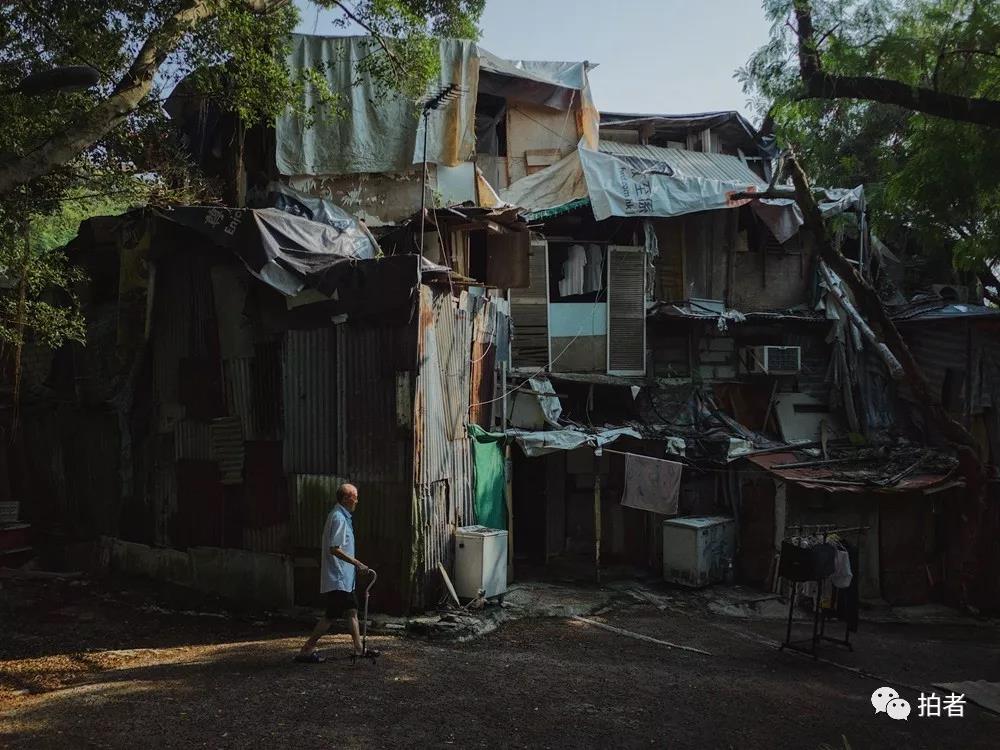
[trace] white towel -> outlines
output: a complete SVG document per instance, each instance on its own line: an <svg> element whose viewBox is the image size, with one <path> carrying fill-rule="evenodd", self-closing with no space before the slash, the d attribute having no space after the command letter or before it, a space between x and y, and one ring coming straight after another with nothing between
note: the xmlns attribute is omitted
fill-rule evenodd
<svg viewBox="0 0 1000 750"><path fill-rule="evenodd" d="M677 513L679 491L683 467L680 463L632 454L627 454L625 468L625 485L621 505L665 515L673 515Z"/></svg>

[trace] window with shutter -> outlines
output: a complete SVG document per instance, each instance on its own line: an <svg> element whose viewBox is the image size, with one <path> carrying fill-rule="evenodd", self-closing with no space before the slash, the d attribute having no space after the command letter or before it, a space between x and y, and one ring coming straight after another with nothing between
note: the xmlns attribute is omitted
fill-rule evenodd
<svg viewBox="0 0 1000 750"><path fill-rule="evenodd" d="M642 375L645 371L645 275L646 261L644 248L612 245L609 249L608 280L609 285L608 300L608 323L607 370L609 374L624 375Z"/></svg>
<svg viewBox="0 0 1000 750"><path fill-rule="evenodd" d="M510 314L514 329L512 343L512 358L514 367L544 367L548 366L549 350L548 321L548 276L547 243L544 239L532 239L529 252L529 287L510 291Z"/></svg>

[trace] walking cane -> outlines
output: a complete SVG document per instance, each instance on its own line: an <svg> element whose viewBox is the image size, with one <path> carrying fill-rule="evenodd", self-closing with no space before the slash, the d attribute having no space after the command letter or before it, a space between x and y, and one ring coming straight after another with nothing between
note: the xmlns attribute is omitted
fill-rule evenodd
<svg viewBox="0 0 1000 750"><path fill-rule="evenodd" d="M367 634L368 614L370 591L377 579L377 572L369 567L368 571L371 575L371 579L365 588L362 627L362 652L359 657L369 659L373 662L379 656L379 652L374 650L370 652L367 648ZM358 654L352 654L352 664L355 664L359 656Z"/></svg>

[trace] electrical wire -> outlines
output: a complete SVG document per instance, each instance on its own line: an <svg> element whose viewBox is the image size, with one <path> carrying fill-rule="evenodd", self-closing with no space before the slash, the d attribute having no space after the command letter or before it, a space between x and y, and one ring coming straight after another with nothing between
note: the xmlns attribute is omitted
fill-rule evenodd
<svg viewBox="0 0 1000 750"><path fill-rule="evenodd" d="M582 336L586 323L582 323L578 331L556 356L551 358L546 366L541 368L531 375L526 378L527 381L547 371L551 371L552 364L560 358L578 338ZM520 384L498 397L487 401L478 402L474 404L470 404L470 410L475 407L491 404L500 401L519 390L523 386ZM590 319L590 327L593 331L593 324L596 313L597 305L601 303L601 294L598 292L592 307Z"/></svg>

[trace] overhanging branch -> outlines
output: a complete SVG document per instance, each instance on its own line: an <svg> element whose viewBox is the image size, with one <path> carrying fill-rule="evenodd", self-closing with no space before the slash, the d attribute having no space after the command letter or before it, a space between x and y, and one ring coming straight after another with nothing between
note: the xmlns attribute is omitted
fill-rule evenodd
<svg viewBox="0 0 1000 750"><path fill-rule="evenodd" d="M165 59L177 46L185 35L218 12L218 3L214 0L184 0L176 12L165 20L159 28L152 31L140 49L128 70L115 87L111 94L74 122L67 123L63 130L53 134L43 143L28 154L8 158L0 162L0 195L65 165L126 120L139 106L152 90L156 74ZM255 12L262 13L272 12L288 4L289 0L240 0L246 7Z"/></svg>
<svg viewBox="0 0 1000 750"><path fill-rule="evenodd" d="M922 87L912 86L893 80L881 78L838 76L816 71L803 81L805 87L800 99L857 99L898 106L907 109L950 120L1000 128L1000 101L988 99L957 96Z"/></svg>
<svg viewBox="0 0 1000 750"><path fill-rule="evenodd" d="M925 87L910 85L896 80L873 77L859 77L835 75L824 71L815 36L810 0L794 0L794 12L797 24L799 70L804 89L799 99L855 99L897 106L914 111L950 120L1000 128L1000 101L982 98L967 97L944 93Z"/></svg>

